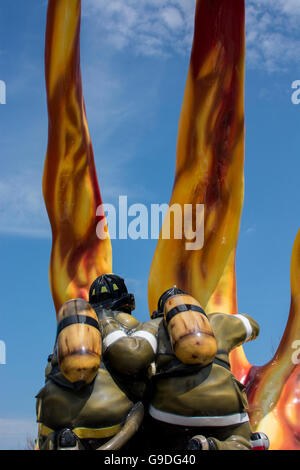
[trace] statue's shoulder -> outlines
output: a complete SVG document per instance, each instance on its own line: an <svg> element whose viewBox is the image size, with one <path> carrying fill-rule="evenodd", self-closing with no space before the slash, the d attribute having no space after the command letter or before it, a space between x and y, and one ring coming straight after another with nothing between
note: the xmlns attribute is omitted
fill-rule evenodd
<svg viewBox="0 0 300 470"><path fill-rule="evenodd" d="M115 314L115 318L121 325L123 327L127 330L130 330L138 327L140 323L134 316L126 313L120 312L116 312Z"/></svg>

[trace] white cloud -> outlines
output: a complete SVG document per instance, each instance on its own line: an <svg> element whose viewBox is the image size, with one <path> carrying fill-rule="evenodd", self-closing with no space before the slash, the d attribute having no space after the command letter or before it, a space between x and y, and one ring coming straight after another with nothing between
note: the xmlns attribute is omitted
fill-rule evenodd
<svg viewBox="0 0 300 470"><path fill-rule="evenodd" d="M34 237L50 237L50 228L47 217L42 195L42 175L38 172L26 170L13 175L9 176L4 179L0 179L0 233L5 234L13 234Z"/></svg>
<svg viewBox="0 0 300 470"><path fill-rule="evenodd" d="M246 229L244 233L248 235L249 234L256 232L256 226L255 224L251 226L250 226Z"/></svg>
<svg viewBox="0 0 300 470"><path fill-rule="evenodd" d="M97 33L104 41L108 41L111 47L121 50L128 47L137 54L148 56L164 56L176 53L188 54L191 48L195 5L195 0L117 0L110 2L105 0L87 0L84 7L84 12L97 26ZM300 37L298 31L298 26L300 19L300 0L247 0L247 31L248 63L250 67L263 67L270 71L282 69L299 61Z"/></svg>
<svg viewBox="0 0 300 470"><path fill-rule="evenodd" d="M103 37L114 47L119 50L130 47L135 53L148 56L164 56L176 52L186 52L190 46L192 38L191 31L191 26L193 23L195 0L115 0L111 3L106 0L87 0L84 6L83 13L97 23L97 31L99 36Z"/></svg>
<svg viewBox="0 0 300 470"><path fill-rule="evenodd" d="M179 9L172 7L167 7L161 10L162 19L163 19L168 27L173 30L182 28L184 25L184 20L182 15Z"/></svg>
<svg viewBox="0 0 300 470"><path fill-rule="evenodd" d="M0 179L0 234L14 235L35 238L51 238L51 229L46 210L42 194L42 175L38 172L24 171L14 175L10 176L5 179ZM122 157L116 167L105 166L101 169L101 163L105 158L101 159L99 171L101 178L101 192L104 202L118 204L118 198L121 193L138 200L141 190L138 184L136 188L129 188L124 177L124 167L130 157L121 153ZM146 191L144 197L150 196ZM106 160L110 157L106 155Z"/></svg>
<svg viewBox="0 0 300 470"><path fill-rule="evenodd" d="M300 2L297 0L279 0L275 2L272 0L249 0L247 8L246 25L247 23L247 33L248 65L252 68L262 67L270 71L280 70L284 71L290 66L299 63L300 36L298 31L300 19Z"/></svg>
<svg viewBox="0 0 300 470"><path fill-rule="evenodd" d="M300 14L300 5L299 0L276 0L276 2L273 1L275 0L252 0L252 3L257 4L260 8L261 6L266 7L271 7L276 11L282 12L294 15Z"/></svg>

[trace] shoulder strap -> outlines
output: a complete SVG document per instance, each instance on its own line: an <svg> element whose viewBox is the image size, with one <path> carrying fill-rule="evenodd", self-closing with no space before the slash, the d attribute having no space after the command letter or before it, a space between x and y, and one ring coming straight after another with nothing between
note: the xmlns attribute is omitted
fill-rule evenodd
<svg viewBox="0 0 300 470"><path fill-rule="evenodd" d="M223 367L230 371L231 371L231 369L230 364L225 361L220 359L216 357L215 358L212 362ZM217 353L218 354L219 350Z"/></svg>
<svg viewBox="0 0 300 470"><path fill-rule="evenodd" d="M210 372L212 367L213 362L204 367L201 365L187 365L182 363L176 358L169 362L155 374L154 379L158 379L176 377L182 377L193 374L197 373L201 373L205 379L207 378Z"/></svg>

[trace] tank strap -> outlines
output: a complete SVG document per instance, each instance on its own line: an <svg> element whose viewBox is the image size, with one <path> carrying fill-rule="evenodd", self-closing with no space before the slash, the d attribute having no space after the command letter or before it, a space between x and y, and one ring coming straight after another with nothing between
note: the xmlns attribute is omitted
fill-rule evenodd
<svg viewBox="0 0 300 470"><path fill-rule="evenodd" d="M58 364L53 367L51 373L47 376L47 380L50 380L57 385L65 389L68 389L74 391L79 391L83 389L92 391L95 379L90 383L88 385L87 383L83 381L77 382L73 382L73 383L69 381L65 377L60 370L59 366ZM102 359L100 364L99 369L106 370L107 370L103 361L102 362Z"/></svg>
<svg viewBox="0 0 300 470"><path fill-rule="evenodd" d="M157 356L168 355L175 357L171 346L167 329L163 320L162 320L159 325L158 330L158 336L157 334L158 343Z"/></svg>
<svg viewBox="0 0 300 470"><path fill-rule="evenodd" d="M56 366L52 372L48 375L47 379L50 380L60 387L70 390L75 391L79 391L83 389L83 388L87 389L91 389L93 382L89 384L85 384L87 383L83 381L73 383L68 381L64 376L60 370L58 366Z"/></svg>
<svg viewBox="0 0 300 470"><path fill-rule="evenodd" d="M187 375L191 375L197 373L201 374L203 382L209 375L213 364L212 362L206 366L196 365L186 365L182 363L176 358L167 363L167 364L164 368L160 369L160 371L156 373L153 379L158 379L176 377L183 377Z"/></svg>
<svg viewBox="0 0 300 470"><path fill-rule="evenodd" d="M97 322L94 318L84 315L73 315L63 319L58 325L57 330L57 337L61 331L65 328L73 324L85 324L89 326L91 326L99 330L100 330L98 320Z"/></svg>
<svg viewBox="0 0 300 470"><path fill-rule="evenodd" d="M216 357L215 358L212 362L223 367L230 371L231 371L230 364L225 361L220 359ZM218 352L217 353L218 355Z"/></svg>
<svg viewBox="0 0 300 470"><path fill-rule="evenodd" d="M207 318L207 316L204 310L200 307L196 305L186 304L182 304L175 307L171 310L168 313L166 317L166 322L169 323L172 318L178 314L184 312L189 311L193 311L198 312L206 316Z"/></svg>
<svg viewBox="0 0 300 470"><path fill-rule="evenodd" d="M153 377L156 379L183 376L202 372L203 380L207 378L211 370L213 363L223 367L229 371L231 371L230 365L226 362L220 359L216 358L209 364L206 366L198 365L187 365L182 363L176 358L172 360Z"/></svg>

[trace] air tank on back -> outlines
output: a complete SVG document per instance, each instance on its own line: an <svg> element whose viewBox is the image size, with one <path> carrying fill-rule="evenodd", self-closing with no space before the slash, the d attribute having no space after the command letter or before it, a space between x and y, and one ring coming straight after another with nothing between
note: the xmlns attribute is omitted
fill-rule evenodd
<svg viewBox="0 0 300 470"><path fill-rule="evenodd" d="M91 383L95 377L100 364L101 358L102 346L97 315L89 303L82 299L74 299L65 303L58 312L57 321L58 325L57 330L57 349L58 361L61 371L68 380L73 383L80 382Z"/></svg>
<svg viewBox="0 0 300 470"><path fill-rule="evenodd" d="M217 352L217 343L214 334L207 317L199 302L189 295L183 292L177 293L178 289L174 288L170 290L170 295L166 294L160 307L163 307L164 321L167 328L175 356L184 364L200 364L204 366L212 362Z"/></svg>

